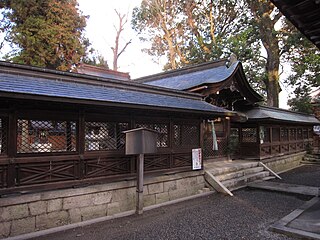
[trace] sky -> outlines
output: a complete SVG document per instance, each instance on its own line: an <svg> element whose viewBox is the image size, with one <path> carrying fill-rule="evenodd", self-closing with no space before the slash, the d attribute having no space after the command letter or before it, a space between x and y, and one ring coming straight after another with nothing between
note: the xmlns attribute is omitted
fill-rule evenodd
<svg viewBox="0 0 320 240"><path fill-rule="evenodd" d="M118 26L119 20L115 12L115 9L122 14L128 14L128 21L124 27L124 30L121 35L120 44L120 48L124 46L131 38L132 39L132 43L128 45L124 53L120 57L118 61L118 71L129 72L132 78L135 78L152 74L157 73L162 71L162 65L154 62L150 56L146 53L140 51L148 45L140 42L139 37L135 31L131 27L131 17L133 8L141 4L141 0L118 0L114 1L96 0L78 0L79 8L83 13L85 15L90 15L89 19L87 20L86 35L89 39L92 45L91 46L101 54L107 61L110 68L112 68L113 60L113 54L111 48L114 44L116 32L114 26Z"/></svg>
<svg viewBox="0 0 320 240"><path fill-rule="evenodd" d="M146 43L141 42L138 35L131 27L130 19L131 19L133 8L141 4L141 0L118 0L114 1L98 0L78 0L80 10L82 11L84 15L90 15L89 19L87 20L86 35L89 39L93 48L97 50L107 61L110 68L112 67L112 52L111 48L114 44L116 31L114 26L118 24L118 18L115 12L115 8L120 13L128 15L128 21L122 34L120 46L124 46L125 43L132 39L132 43L128 45L125 52L120 57L118 63L119 71L129 72L132 79L161 72L164 62L155 62L148 54L141 51L143 48L147 47ZM288 108L287 103L288 93L291 89L286 89L286 87L282 85L282 91L279 96L280 100L280 108ZM285 76L288 72L284 74Z"/></svg>

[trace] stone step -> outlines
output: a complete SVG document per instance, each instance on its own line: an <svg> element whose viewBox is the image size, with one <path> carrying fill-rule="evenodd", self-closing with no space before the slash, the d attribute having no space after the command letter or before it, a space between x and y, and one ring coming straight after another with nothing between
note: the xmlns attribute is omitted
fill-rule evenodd
<svg viewBox="0 0 320 240"><path fill-rule="evenodd" d="M264 170L264 168L262 167L254 167L252 168L244 169L239 171L227 173L215 176L219 181L223 181L231 179L238 178L243 176L252 174L260 172Z"/></svg>
<svg viewBox="0 0 320 240"><path fill-rule="evenodd" d="M277 178L274 176L269 176L265 177L260 180L265 181L271 180Z"/></svg>
<svg viewBox="0 0 320 240"><path fill-rule="evenodd" d="M229 166L227 165L223 167L208 169L206 170L208 171L215 176L216 176L233 172L242 171L240 170L251 168L258 167L259 165L259 163L257 162L244 162L240 164L234 164Z"/></svg>
<svg viewBox="0 0 320 240"><path fill-rule="evenodd" d="M262 171L262 172L251 174L237 178L224 181L221 182L224 186L230 190L234 190L239 188L244 187L248 184L247 183L260 179L270 176L268 171Z"/></svg>

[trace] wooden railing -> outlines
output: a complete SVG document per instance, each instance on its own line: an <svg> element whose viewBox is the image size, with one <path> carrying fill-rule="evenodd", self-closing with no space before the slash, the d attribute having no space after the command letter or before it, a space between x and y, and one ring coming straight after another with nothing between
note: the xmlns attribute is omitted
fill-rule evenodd
<svg viewBox="0 0 320 240"><path fill-rule="evenodd" d="M135 157L129 156L122 154L104 154L92 153L94 154L76 155L71 155L31 157L21 157L12 159L1 157L0 162L0 194L4 194L14 192L34 190L45 190L57 188L62 188L86 184L94 182L106 182L134 178L136 170ZM176 170L178 171L191 170L191 150L183 151L171 153L162 153L151 155L146 155L145 160L145 172Z"/></svg>
<svg viewBox="0 0 320 240"><path fill-rule="evenodd" d="M303 151L307 151L312 148L313 143L313 139L309 138L311 139L297 140L294 141L276 142L269 143L267 142L260 145L260 157L266 157L280 155L289 154Z"/></svg>

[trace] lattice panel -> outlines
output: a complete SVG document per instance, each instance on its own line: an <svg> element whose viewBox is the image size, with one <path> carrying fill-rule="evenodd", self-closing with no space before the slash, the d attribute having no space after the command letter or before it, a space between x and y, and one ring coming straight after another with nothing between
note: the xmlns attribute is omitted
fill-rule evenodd
<svg viewBox="0 0 320 240"><path fill-rule="evenodd" d="M199 138L199 133L200 135L199 128L197 125L174 125L173 128L174 142L174 146L179 147L196 147L200 145Z"/></svg>
<svg viewBox="0 0 320 240"><path fill-rule="evenodd" d="M302 130L300 127L297 131L297 140L302 140L303 139L303 135Z"/></svg>
<svg viewBox="0 0 320 240"><path fill-rule="evenodd" d="M7 185L7 166L3 165L0 165L0 188L5 188Z"/></svg>
<svg viewBox="0 0 320 240"><path fill-rule="evenodd" d="M119 150L125 148L125 135L122 131L128 130L129 124L127 123L123 123L101 122L85 122L85 151L110 150Z"/></svg>
<svg viewBox="0 0 320 240"><path fill-rule="evenodd" d="M173 157L173 167L179 167L192 166L192 156L191 151L190 153L186 153L174 154Z"/></svg>
<svg viewBox="0 0 320 240"><path fill-rule="evenodd" d="M280 152L280 145L275 145L277 146L272 146L272 154L279 154Z"/></svg>
<svg viewBox="0 0 320 240"><path fill-rule="evenodd" d="M19 119L17 123L18 124L17 145L17 153L33 153L56 152L69 152L76 151L76 123L67 121L31 120Z"/></svg>
<svg viewBox="0 0 320 240"><path fill-rule="evenodd" d="M107 158L103 158L91 159L85 160L84 166L85 164L84 178L109 177L107 176L117 175L131 173L131 158L129 157L109 157Z"/></svg>
<svg viewBox="0 0 320 240"><path fill-rule="evenodd" d="M292 128L289 130L290 141L297 139L296 138L296 133L297 133L296 129Z"/></svg>
<svg viewBox="0 0 320 240"><path fill-rule="evenodd" d="M170 155L166 154L161 154L163 155L145 155L144 163L144 167L146 171L162 169L165 169L170 168Z"/></svg>
<svg viewBox="0 0 320 240"><path fill-rule="evenodd" d="M287 144L283 145L281 145L281 151L282 153L287 152L289 152L289 145Z"/></svg>
<svg viewBox="0 0 320 240"><path fill-rule="evenodd" d="M303 129L303 137L304 139L308 139L308 129Z"/></svg>
<svg viewBox="0 0 320 240"><path fill-rule="evenodd" d="M296 145L297 144L290 144L290 152L295 152L297 148Z"/></svg>
<svg viewBox="0 0 320 240"><path fill-rule="evenodd" d="M3 154L7 152L7 122L3 119L0 118L0 154Z"/></svg>
<svg viewBox="0 0 320 240"><path fill-rule="evenodd" d="M284 128L281 128L280 132L281 140L282 141L288 141L289 140L288 137L289 136L288 129Z"/></svg>
<svg viewBox="0 0 320 240"><path fill-rule="evenodd" d="M59 162L49 161L49 162L17 164L16 168L17 174L17 185L28 185L44 183L64 181L77 179L76 172L78 167L77 162L71 161L63 161Z"/></svg>
<svg viewBox="0 0 320 240"><path fill-rule="evenodd" d="M273 142L277 142L280 141L280 128L272 128L272 140Z"/></svg>
<svg viewBox="0 0 320 240"><path fill-rule="evenodd" d="M255 128L242 128L242 142L257 142L257 129Z"/></svg>
<svg viewBox="0 0 320 240"><path fill-rule="evenodd" d="M261 155L264 156L272 154L271 153L271 147L269 146L264 146L266 147L261 147Z"/></svg>
<svg viewBox="0 0 320 240"><path fill-rule="evenodd" d="M264 136L263 134L263 142L270 142L270 128L268 127L264 127L263 132Z"/></svg>
<svg viewBox="0 0 320 240"><path fill-rule="evenodd" d="M158 132L157 137L157 147L161 148L168 147L168 125L166 124L158 124L141 123L137 123L136 126L136 128L145 128L157 131Z"/></svg>

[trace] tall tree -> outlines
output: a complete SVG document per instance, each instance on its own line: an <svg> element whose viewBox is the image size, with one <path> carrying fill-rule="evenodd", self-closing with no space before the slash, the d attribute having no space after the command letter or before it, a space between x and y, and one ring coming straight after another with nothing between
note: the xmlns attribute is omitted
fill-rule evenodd
<svg viewBox="0 0 320 240"><path fill-rule="evenodd" d="M197 0L144 0L139 8L134 9L132 25L134 29L142 35L143 39L152 42L151 48L147 51L154 56L167 56L168 62L164 69L176 68L183 65L227 57L231 52L235 53L243 63L249 82L261 93L267 93L267 105L278 107L280 86L279 80L284 63L290 62L298 74L297 60L293 61L295 57L295 50L300 48L299 41L290 40L292 34L297 34L297 30L284 20L281 24L279 19L284 19L281 14L269 0L241 0L237 1L229 0L207 0L203 1ZM319 66L319 61L312 61L307 68ZM309 47L304 45L303 49L304 53L311 52ZM298 61L303 61L303 54L299 54Z"/></svg>
<svg viewBox="0 0 320 240"><path fill-rule="evenodd" d="M126 42L124 46L120 49L120 37L128 20L126 14L122 14L115 10L119 20L119 24L118 27L114 26L114 27L116 31L115 43L114 47L111 47L113 54L113 70L117 71L118 69L118 60L122 53L126 50L127 46L131 43L132 40L131 39L127 42Z"/></svg>
<svg viewBox="0 0 320 240"><path fill-rule="evenodd" d="M199 0L143 0L140 7L134 9L133 14L132 26L140 35L142 40L151 42L151 47L146 50L150 55L157 57L167 56L168 62L163 69L173 69L190 64L194 64L216 59L228 57L231 53L235 53L244 64L245 70L254 65L264 63L264 59L259 58L260 54L260 43L256 40L259 33L256 25L252 24L252 19L244 5L243 2L234 0L207 0L203 1ZM250 68L249 74L251 82L264 92L264 87L260 76L265 73L259 69L253 72Z"/></svg>
<svg viewBox="0 0 320 240"><path fill-rule="evenodd" d="M8 34L8 40L12 46L16 46L15 51L10 52L6 57L6 59L14 62L62 70L67 70L71 69L73 65L78 63L84 55L89 44L88 40L83 35L83 31L86 25L86 18L78 9L78 5L76 0L63 0L59 1L53 0L1 0L0 4L4 9L3 14L12 24Z"/></svg>

